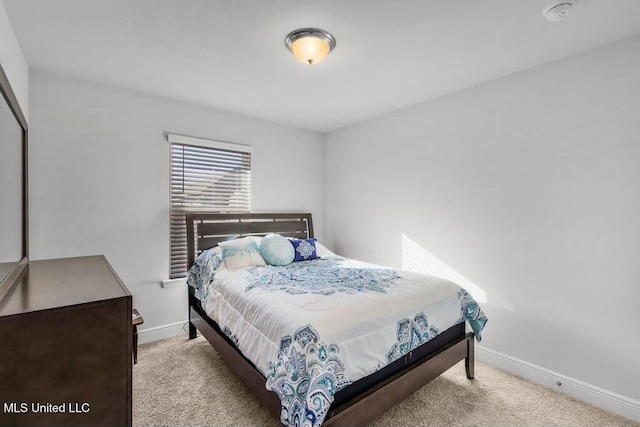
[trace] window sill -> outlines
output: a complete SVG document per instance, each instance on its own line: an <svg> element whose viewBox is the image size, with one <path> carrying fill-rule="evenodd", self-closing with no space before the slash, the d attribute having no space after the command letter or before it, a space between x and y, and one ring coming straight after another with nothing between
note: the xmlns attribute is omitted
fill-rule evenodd
<svg viewBox="0 0 640 427"><path fill-rule="evenodd" d="M186 286L186 278L176 278L178 279L173 279L165 280L161 281L161 285L163 288L182 287Z"/></svg>

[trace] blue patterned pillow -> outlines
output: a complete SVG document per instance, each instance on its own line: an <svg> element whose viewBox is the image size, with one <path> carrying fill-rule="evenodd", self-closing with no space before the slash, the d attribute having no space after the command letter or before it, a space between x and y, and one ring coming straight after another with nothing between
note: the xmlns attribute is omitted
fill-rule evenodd
<svg viewBox="0 0 640 427"><path fill-rule="evenodd" d="M260 246L260 253L267 264L274 266L284 266L290 264L294 259L294 255L295 255L293 246L289 241L289 240L282 236L277 234L269 234L264 237Z"/></svg>
<svg viewBox="0 0 640 427"><path fill-rule="evenodd" d="M309 239L290 239L295 251L295 255L294 262L301 261L311 260L320 258L317 254L316 243L316 238L311 238Z"/></svg>

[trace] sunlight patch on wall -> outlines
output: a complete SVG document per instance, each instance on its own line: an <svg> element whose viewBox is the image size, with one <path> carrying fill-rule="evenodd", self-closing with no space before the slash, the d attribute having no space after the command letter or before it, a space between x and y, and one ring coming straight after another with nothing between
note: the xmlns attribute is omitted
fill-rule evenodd
<svg viewBox="0 0 640 427"><path fill-rule="evenodd" d="M452 281L464 288L472 295L477 302L486 304L487 300L486 292L478 286L466 278L422 247L404 234L402 234L402 269L404 270L440 277Z"/></svg>

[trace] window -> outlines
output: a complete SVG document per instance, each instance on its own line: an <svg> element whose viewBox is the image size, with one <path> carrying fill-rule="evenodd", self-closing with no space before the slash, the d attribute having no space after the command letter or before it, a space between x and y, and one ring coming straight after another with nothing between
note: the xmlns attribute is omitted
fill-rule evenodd
<svg viewBox="0 0 640 427"><path fill-rule="evenodd" d="M168 139L171 144L170 189L170 279L185 277L187 272L186 211L234 212L250 212L250 202L251 147L177 135L169 134Z"/></svg>

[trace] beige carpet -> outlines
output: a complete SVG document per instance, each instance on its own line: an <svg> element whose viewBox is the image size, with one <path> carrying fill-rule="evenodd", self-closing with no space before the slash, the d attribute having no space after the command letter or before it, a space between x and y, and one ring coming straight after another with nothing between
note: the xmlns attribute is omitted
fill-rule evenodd
<svg viewBox="0 0 640 427"><path fill-rule="evenodd" d="M278 426L279 424L260 404L220 358L216 351L201 337L191 341L182 336L139 346L138 364L133 366L133 426ZM463 364L458 364L444 374L421 389L408 399L388 412L375 422L373 426L627 426L640 427L640 423L635 423L525 380L508 374L482 363L476 362L475 381L466 380Z"/></svg>

